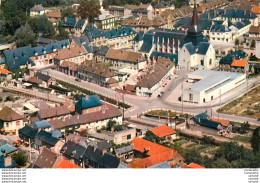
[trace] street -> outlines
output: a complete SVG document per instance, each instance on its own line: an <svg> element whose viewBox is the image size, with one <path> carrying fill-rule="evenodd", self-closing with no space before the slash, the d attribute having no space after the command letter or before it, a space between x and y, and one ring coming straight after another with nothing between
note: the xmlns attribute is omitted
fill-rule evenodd
<svg viewBox="0 0 260 183"><path fill-rule="evenodd" d="M196 114L207 111L210 115L212 110L212 116L218 118L227 119L233 121L243 122L248 121L250 124L259 125L260 123L255 119L238 116L224 114L215 112L220 105L220 97L215 99L208 103L200 104L186 103L170 101L168 99L169 96L175 88L187 79L187 71L178 72L179 77L169 80L167 85L161 88L158 93L164 91L163 97L157 97L157 94L149 98L136 96L134 95L124 94L124 101L132 106L131 110L125 110L125 117L129 117L136 116L145 112L152 109L161 109L172 110L182 112L182 111L187 113ZM102 87L96 84L85 81L79 82L75 81L75 77L69 76L65 74L51 69L44 70L49 73L49 75L57 79L62 80L68 82L72 84L103 95L117 100L122 101L122 97L120 98L117 97L117 92L107 88ZM243 94L247 91L247 84L245 83L226 93L221 96L221 106L235 99ZM248 82L249 89L260 84L259 78L250 78Z"/></svg>

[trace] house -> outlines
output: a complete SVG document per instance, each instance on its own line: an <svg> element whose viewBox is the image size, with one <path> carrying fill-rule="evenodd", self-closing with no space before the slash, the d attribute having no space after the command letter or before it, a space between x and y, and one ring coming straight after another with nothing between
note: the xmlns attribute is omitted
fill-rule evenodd
<svg viewBox="0 0 260 183"><path fill-rule="evenodd" d="M28 125L25 125L24 127L18 130L19 136L20 139L26 141L24 142L28 142L30 141L33 145L34 143L34 139L37 132L37 130Z"/></svg>
<svg viewBox="0 0 260 183"><path fill-rule="evenodd" d="M63 49L58 51L57 55L53 58L54 60L54 64L58 66L59 67L62 63L64 61L68 61L79 65L87 59L90 60L92 60L92 58L90 59L91 58L87 58L91 56L87 55L88 53L82 45L76 45L76 46L68 48Z"/></svg>
<svg viewBox="0 0 260 183"><path fill-rule="evenodd" d="M204 169L205 167L195 163L191 163L188 165L182 165L181 168L191 168L200 169Z"/></svg>
<svg viewBox="0 0 260 183"><path fill-rule="evenodd" d="M3 144L5 145L1 145L0 148L0 157L3 156L11 155L12 154L16 152L17 152L17 148L14 147L8 144Z"/></svg>
<svg viewBox="0 0 260 183"><path fill-rule="evenodd" d="M103 63L97 63L93 61L86 61L78 67L78 78L82 79L83 80L97 84L103 87L110 88L113 86L117 86L118 84L111 83L107 82L109 81L109 79L113 78L118 81L118 77L116 73L105 64Z"/></svg>
<svg viewBox="0 0 260 183"><path fill-rule="evenodd" d="M225 7L229 5L231 3L227 0L214 0L216 1L212 1L205 3L201 4L198 8L198 13L205 13L203 12L208 11L213 10L218 8L220 9Z"/></svg>
<svg viewBox="0 0 260 183"><path fill-rule="evenodd" d="M47 132L43 130L39 131L39 132L35 134L34 145L35 148L38 149L43 146L47 147L45 148L51 149L53 147L55 149L57 149L57 146L62 146L59 144L65 144L63 143L59 143L60 140L58 138L54 137L53 137L51 132Z"/></svg>
<svg viewBox="0 0 260 183"><path fill-rule="evenodd" d="M121 131L119 131L113 132L114 143L117 144L127 143L132 141L136 136L136 130L133 128L128 128L130 129L125 129Z"/></svg>
<svg viewBox="0 0 260 183"><path fill-rule="evenodd" d="M41 121L34 122L33 121L32 126L35 130L39 131L43 129L43 130L48 131L49 128L50 130L51 126L48 122L47 120L43 120Z"/></svg>
<svg viewBox="0 0 260 183"><path fill-rule="evenodd" d="M108 51L109 51L109 47L107 46L102 46L100 47L95 47L95 50L93 47L93 52L95 56L95 61L98 62L103 62L105 61L105 57Z"/></svg>
<svg viewBox="0 0 260 183"><path fill-rule="evenodd" d="M146 74L144 74L138 82L136 86L136 95L139 96L150 97L157 93L160 88L165 82L167 78L171 75L173 75L173 71L175 70L175 64L169 59L161 57L159 57L158 60L154 66L150 66L152 67L147 69L149 69Z"/></svg>
<svg viewBox="0 0 260 183"><path fill-rule="evenodd" d="M231 71L231 66L234 60L247 60L248 54L241 50L236 50L235 52L231 52L231 53L221 58L219 62L219 70L224 71Z"/></svg>
<svg viewBox="0 0 260 183"><path fill-rule="evenodd" d="M3 68L0 68L0 81L4 81L5 80L10 81L12 79L12 75L11 72Z"/></svg>
<svg viewBox="0 0 260 183"><path fill-rule="evenodd" d="M78 144L73 142L74 141L69 141L65 143L61 150L62 155L78 166L83 167L83 156L86 150L86 148Z"/></svg>
<svg viewBox="0 0 260 183"><path fill-rule="evenodd" d="M35 6L31 8L30 11L30 17L40 15L44 15L47 11L41 4L39 5L33 5Z"/></svg>
<svg viewBox="0 0 260 183"><path fill-rule="evenodd" d="M115 150L115 154L119 159L120 157L120 162L127 162L129 158L130 159L133 159L134 157L134 144L126 146L116 149Z"/></svg>
<svg viewBox="0 0 260 183"><path fill-rule="evenodd" d="M187 87L182 90L182 100L186 102L198 103L199 104L209 102L213 100L227 92L235 88L244 83L245 83L246 79L246 74L242 73L230 72L221 71L209 70L197 70L193 72L188 74L188 81L189 85Z"/></svg>
<svg viewBox="0 0 260 183"><path fill-rule="evenodd" d="M225 136L230 135L228 134L232 132L232 125L228 120L224 120L220 119L212 118L206 113L201 113L191 118L192 122L194 122L194 124L196 124L207 127L215 129L219 132L216 133L219 135Z"/></svg>
<svg viewBox="0 0 260 183"><path fill-rule="evenodd" d="M133 40L136 34L136 33L131 27L127 26L120 28L115 29L107 30L104 31L99 29L92 25L88 25L86 32L86 36L87 35L90 42L89 44L92 46L101 47L101 46L105 46L115 48L117 49L122 48L129 48L133 46Z"/></svg>
<svg viewBox="0 0 260 183"><path fill-rule="evenodd" d="M0 112L0 126L1 130L8 134L14 134L18 135L18 131L21 127L22 129L26 123L25 121L24 123L24 117L19 114L10 108L6 106L5 107L4 106Z"/></svg>
<svg viewBox="0 0 260 183"><path fill-rule="evenodd" d="M65 30L71 33L72 31L73 33L73 37L78 37L82 36L82 35L84 32L88 23L88 20L81 19L80 17L65 17L64 20L61 21L61 25L65 28Z"/></svg>
<svg viewBox="0 0 260 183"><path fill-rule="evenodd" d="M231 71L238 72L243 72L245 73L249 71L249 65L247 60L233 60L232 64L231 65Z"/></svg>
<svg viewBox="0 0 260 183"><path fill-rule="evenodd" d="M258 26L251 26L248 33L249 38L256 38L254 39L260 38L260 25Z"/></svg>
<svg viewBox="0 0 260 183"><path fill-rule="evenodd" d="M169 1L164 1L166 2L158 2L158 4L155 4L153 7L154 14L158 15L159 13L159 15L163 13L164 11L169 10L174 10L175 8L175 6L173 2Z"/></svg>
<svg viewBox="0 0 260 183"><path fill-rule="evenodd" d="M103 109L102 105L103 105L98 96L99 95L89 95L91 96L82 97L75 105L75 112L80 114L84 114L93 112L100 111Z"/></svg>
<svg viewBox="0 0 260 183"><path fill-rule="evenodd" d="M11 156L6 156L8 157L4 156L1 156L0 159L0 168L13 168L17 167L17 164Z"/></svg>
<svg viewBox="0 0 260 183"><path fill-rule="evenodd" d="M61 119L50 120L49 122L54 130L60 130L63 135L65 133L65 129L72 129L73 127L77 129L87 129L94 130L101 129L102 126L106 126L109 120L114 120L118 122L120 124L122 124L122 114L120 110L116 107L113 106L109 104L107 104L103 110L84 114L80 115L69 116L69 117Z"/></svg>
<svg viewBox="0 0 260 183"><path fill-rule="evenodd" d="M59 71L71 76L77 77L78 71L78 64L75 63L70 61L64 61L66 60L62 61L62 63L56 67L57 71L58 69Z"/></svg>
<svg viewBox="0 0 260 183"><path fill-rule="evenodd" d="M71 168L69 169L76 168L82 168L78 166L71 162L60 156L56 159L56 160L52 168Z"/></svg>
<svg viewBox="0 0 260 183"><path fill-rule="evenodd" d="M37 78L38 77L32 76L31 77L30 76L26 82L33 84L40 87L47 88L47 86L48 88L47 83L42 80Z"/></svg>
<svg viewBox="0 0 260 183"><path fill-rule="evenodd" d="M48 72L47 75L39 72L36 72L35 76L39 79L47 83L47 86L52 85L56 85L56 79L53 78L48 75Z"/></svg>
<svg viewBox="0 0 260 183"><path fill-rule="evenodd" d="M62 16L61 17L61 12L59 11L50 11L47 15L49 21L53 23L53 25L57 25L59 21L60 21Z"/></svg>
<svg viewBox="0 0 260 183"><path fill-rule="evenodd" d="M105 63L110 63L116 68L129 68L129 69L134 71L137 72L143 69L145 69L144 68L146 64L146 60L140 53L132 52L133 51L118 50L114 49L110 48L105 58Z"/></svg>
<svg viewBox="0 0 260 183"><path fill-rule="evenodd" d="M90 168L118 168L118 167L120 163L120 159L109 153L104 152L99 149L97 149L93 146L89 145L86 150L83 156L84 162L84 166Z"/></svg>
<svg viewBox="0 0 260 183"><path fill-rule="evenodd" d="M137 137L130 143L135 145L134 146L134 150L135 157L139 159L128 164L128 166L132 168L147 168L165 161L171 166L169 167L174 167L183 163L184 159L177 151L158 144Z"/></svg>
<svg viewBox="0 0 260 183"><path fill-rule="evenodd" d="M166 138L166 139L170 138L171 140L176 139L176 131L166 125L164 125L157 127L149 130L158 137L161 138Z"/></svg>
<svg viewBox="0 0 260 183"><path fill-rule="evenodd" d="M69 111L68 106L64 106L66 105L63 106L55 107L48 109L39 109L41 110L36 113L37 117L41 120L49 120L60 119L60 118L68 116L70 113L70 109Z"/></svg>
<svg viewBox="0 0 260 183"><path fill-rule="evenodd" d="M40 153L36 160L35 161L32 166L32 168L53 168L54 165L57 159L57 157L56 153L55 153L48 149L43 147L43 148L40 149Z"/></svg>

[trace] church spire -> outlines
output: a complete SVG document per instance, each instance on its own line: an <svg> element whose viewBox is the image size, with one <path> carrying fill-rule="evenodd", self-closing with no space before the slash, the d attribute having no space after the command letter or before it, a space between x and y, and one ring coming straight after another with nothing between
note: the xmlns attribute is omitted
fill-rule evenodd
<svg viewBox="0 0 260 183"><path fill-rule="evenodd" d="M190 27L189 26L189 31L194 32L200 32L201 30L199 23L199 18L197 12L197 5L196 0L194 0L194 4L193 13L191 20Z"/></svg>

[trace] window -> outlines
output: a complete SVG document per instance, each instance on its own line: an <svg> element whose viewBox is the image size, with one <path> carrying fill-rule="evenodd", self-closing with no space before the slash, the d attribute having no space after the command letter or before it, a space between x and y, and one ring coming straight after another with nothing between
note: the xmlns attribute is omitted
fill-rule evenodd
<svg viewBox="0 0 260 183"><path fill-rule="evenodd" d="M211 100L213 100L213 96L211 96Z"/></svg>
<svg viewBox="0 0 260 183"><path fill-rule="evenodd" d="M193 94L189 94L189 100L192 101L193 101Z"/></svg>
<svg viewBox="0 0 260 183"><path fill-rule="evenodd" d="M122 142L126 141L127 138L125 134L123 137L122 135Z"/></svg>
<svg viewBox="0 0 260 183"><path fill-rule="evenodd" d="M6 123L6 127L8 128L9 127L9 123Z"/></svg>
<svg viewBox="0 0 260 183"><path fill-rule="evenodd" d="M204 61L202 59L201 61L201 65L203 66L204 65Z"/></svg>
<svg viewBox="0 0 260 183"><path fill-rule="evenodd" d="M19 126L20 124L20 122L18 120L16 123L16 126Z"/></svg>
<svg viewBox="0 0 260 183"><path fill-rule="evenodd" d="M130 140L131 138L131 134L127 135L127 140Z"/></svg>
<svg viewBox="0 0 260 183"><path fill-rule="evenodd" d="M209 60L209 65L212 65L212 59Z"/></svg>
<svg viewBox="0 0 260 183"><path fill-rule="evenodd" d="M203 103L205 103L205 98L203 98Z"/></svg>

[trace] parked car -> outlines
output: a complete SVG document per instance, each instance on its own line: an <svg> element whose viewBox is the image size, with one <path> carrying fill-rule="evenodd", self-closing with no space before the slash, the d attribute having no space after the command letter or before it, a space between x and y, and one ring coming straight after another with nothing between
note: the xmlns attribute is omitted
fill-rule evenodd
<svg viewBox="0 0 260 183"><path fill-rule="evenodd" d="M81 79L77 78L76 77L75 81L80 82L81 82Z"/></svg>
<svg viewBox="0 0 260 183"><path fill-rule="evenodd" d="M164 93L165 92L160 92L160 95L159 93L157 97L161 97Z"/></svg>
<svg viewBox="0 0 260 183"><path fill-rule="evenodd" d="M178 78L180 76L177 74L175 74L175 77Z"/></svg>

